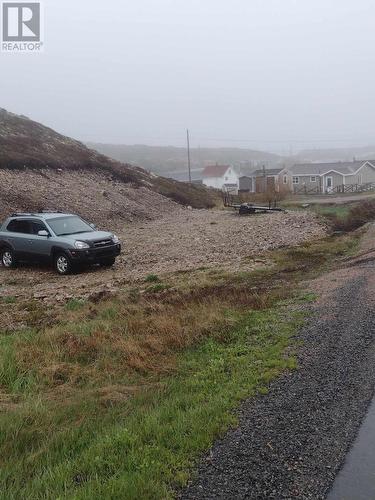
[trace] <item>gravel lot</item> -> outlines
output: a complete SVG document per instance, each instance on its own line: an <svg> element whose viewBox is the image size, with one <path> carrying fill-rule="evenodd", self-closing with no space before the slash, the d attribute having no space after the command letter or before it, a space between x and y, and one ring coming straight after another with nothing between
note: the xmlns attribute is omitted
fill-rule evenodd
<svg viewBox="0 0 375 500"><path fill-rule="evenodd" d="M240 499L244 498L261 499L297 498L302 499L324 499L329 490L361 423L374 392L375 374L375 253L372 246L375 232L373 226L365 239L363 250L367 252L365 258L357 259L346 267L319 279L308 286L320 293L320 300L314 307L314 314L309 323L300 333L298 339L304 343L298 353L300 369L285 375L272 384L268 395L244 402L239 412L240 424L217 443L201 463L197 478L181 496L185 499Z"/></svg>
<svg viewBox="0 0 375 500"><path fill-rule="evenodd" d="M230 269L232 270L249 268L255 265L253 257L274 248L302 243L325 235L325 228L313 214L302 212L279 213L255 216L240 217L233 212L179 209L172 214L155 220L123 225L118 232L124 247L124 252L112 270L105 270L100 268L67 277L59 277L51 269L32 266L22 266L15 270L7 271L0 268L0 292L3 297L10 296L19 299L41 298L47 302L63 301L72 297L86 297L104 290L114 291L135 280L143 280L146 275L151 273L158 274L197 269L201 267ZM101 226L106 230L112 227Z"/></svg>

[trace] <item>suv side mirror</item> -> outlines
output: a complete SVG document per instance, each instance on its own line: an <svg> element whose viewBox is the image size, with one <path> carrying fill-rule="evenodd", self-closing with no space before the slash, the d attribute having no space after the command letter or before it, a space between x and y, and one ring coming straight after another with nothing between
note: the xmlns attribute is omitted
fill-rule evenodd
<svg viewBox="0 0 375 500"><path fill-rule="evenodd" d="M38 231L38 236L44 237L48 237L50 236L48 232L45 230L42 230Z"/></svg>

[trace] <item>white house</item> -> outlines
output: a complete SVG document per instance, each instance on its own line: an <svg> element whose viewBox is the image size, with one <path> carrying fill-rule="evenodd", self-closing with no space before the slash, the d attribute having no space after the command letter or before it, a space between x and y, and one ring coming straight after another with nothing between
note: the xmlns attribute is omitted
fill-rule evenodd
<svg viewBox="0 0 375 500"><path fill-rule="evenodd" d="M205 167L202 174L203 179L203 183L205 186L223 190L227 189L237 194L239 186L239 176L231 165L210 165Z"/></svg>

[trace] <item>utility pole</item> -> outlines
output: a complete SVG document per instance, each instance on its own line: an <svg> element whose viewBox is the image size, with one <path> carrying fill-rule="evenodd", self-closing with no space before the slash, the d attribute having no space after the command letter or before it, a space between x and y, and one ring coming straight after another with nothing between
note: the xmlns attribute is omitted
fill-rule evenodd
<svg viewBox="0 0 375 500"><path fill-rule="evenodd" d="M191 176L191 166L190 149L190 140L189 129L187 129L187 145L188 163L188 169L189 183L193 182L192 181Z"/></svg>

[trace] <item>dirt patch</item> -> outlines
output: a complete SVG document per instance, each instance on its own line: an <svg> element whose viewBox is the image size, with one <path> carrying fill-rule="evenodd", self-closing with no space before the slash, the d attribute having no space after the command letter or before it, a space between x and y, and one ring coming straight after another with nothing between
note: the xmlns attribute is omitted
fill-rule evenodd
<svg viewBox="0 0 375 500"><path fill-rule="evenodd" d="M123 243L123 254L112 269L95 268L81 273L66 277L57 276L49 267L23 266L9 272L0 268L0 310L3 310L0 326L8 330L16 315L21 323L30 320L29 315L39 316L31 304L26 313L22 303L34 300L36 304L47 303L63 303L72 298L93 298L110 295L127 287L131 287L134 282L144 281L147 275L152 274L162 276L181 271L191 271L203 268L234 271L249 270L264 264L265 259L259 259L259 255L276 248L304 243L325 236L325 228L314 214L297 212L270 214L248 217L240 217L233 212L179 209L157 220L140 222L133 224L123 223L118 233ZM111 224L107 223L102 229L111 229Z"/></svg>
<svg viewBox="0 0 375 500"><path fill-rule="evenodd" d="M343 259L342 264L338 269L332 271L328 274L324 274L315 280L308 282L308 288L319 296L318 303L322 305L326 302L331 299L334 294L338 290L350 279L354 279L363 274L363 266L369 265L372 266L375 259L375 248L374 244L375 228L375 224L367 224L366 226L357 231L362 235L359 248L355 255L347 258Z"/></svg>
<svg viewBox="0 0 375 500"><path fill-rule="evenodd" d="M321 237L325 234L325 229L313 215L305 213L282 213L243 217L239 217L235 212L213 211L187 211L147 223L129 228L125 238L128 244L125 254L131 276L136 277L145 272L162 273L184 269L195 269L201 267L229 268L233 271L244 266L244 259L276 248L302 243L308 240Z"/></svg>
<svg viewBox="0 0 375 500"><path fill-rule="evenodd" d="M17 406L18 402L18 398L16 396L7 394L0 391L0 413L3 412L7 412L13 410L18 407Z"/></svg>

